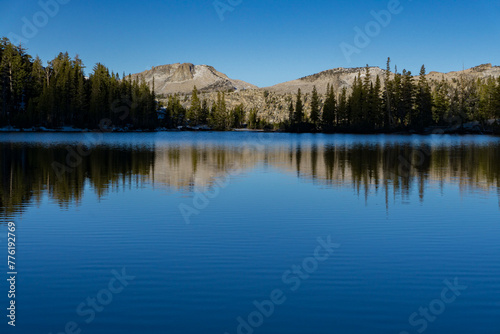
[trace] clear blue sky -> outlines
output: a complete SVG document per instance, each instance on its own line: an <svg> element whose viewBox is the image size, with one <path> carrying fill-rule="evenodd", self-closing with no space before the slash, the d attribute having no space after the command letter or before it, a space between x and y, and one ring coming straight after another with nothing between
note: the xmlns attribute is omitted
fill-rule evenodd
<svg viewBox="0 0 500 334"><path fill-rule="evenodd" d="M57 14L50 18L26 44L31 55L38 55L45 61L52 59L60 51L68 51L72 56L79 54L89 71L96 62L101 62L118 73L134 73L148 69L152 66L180 62L211 65L232 78L244 80L262 87L293 79L335 67L355 67L369 65L385 67L386 58L390 56L399 69L405 68L417 73L423 63L429 71L450 71L489 62L500 66L500 6L499 1L401 0L399 13L393 15L390 23L377 34L348 61L339 47L343 42L354 46L355 26L363 28L374 19L369 12L387 9L389 1L349 1L244 0L225 13L223 22L214 7L214 0L200 1L189 0L175 1L122 1L70 0L67 4L61 5ZM17 0L0 0L0 37L15 33L22 38L23 16L33 23L33 16L43 9L37 1ZM220 0L221 4L238 3L238 0ZM42 15L37 15L40 25L44 24Z"/></svg>

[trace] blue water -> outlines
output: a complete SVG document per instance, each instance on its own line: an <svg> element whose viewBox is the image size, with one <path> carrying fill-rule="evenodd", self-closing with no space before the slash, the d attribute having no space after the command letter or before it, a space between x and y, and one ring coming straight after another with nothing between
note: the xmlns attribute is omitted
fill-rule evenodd
<svg viewBox="0 0 500 334"><path fill-rule="evenodd" d="M484 136L303 135L244 133L143 133L139 134L0 134L1 188L0 251L7 255L7 221L16 223L16 328L7 325L8 287L5 279L1 279L1 333L259 333L263 334L334 333L500 333L500 138ZM1 264L3 278L7 276L6 262ZM80 149L78 157L66 158Z"/></svg>

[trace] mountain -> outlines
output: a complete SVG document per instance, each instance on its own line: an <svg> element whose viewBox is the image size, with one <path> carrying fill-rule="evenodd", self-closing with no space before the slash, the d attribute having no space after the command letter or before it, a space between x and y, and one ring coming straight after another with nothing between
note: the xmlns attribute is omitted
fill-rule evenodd
<svg viewBox="0 0 500 334"><path fill-rule="evenodd" d="M279 94L296 93L299 88L301 89L303 93L311 93L315 85L321 95L322 94L326 93L327 84L334 85L334 90L338 92L345 87L349 89L352 85L359 72L360 72L363 79L365 75L365 68L335 68L288 82L281 83L264 89ZM377 75L382 79L386 71L376 67L370 67L370 75L374 81Z"/></svg>
<svg viewBox="0 0 500 334"><path fill-rule="evenodd" d="M305 110L310 110L311 95L314 85L319 90L321 102L324 102L327 84L333 85L338 95L343 87L346 87L349 95L355 78L360 74L363 80L367 69L363 68L335 68L294 80L278 84L273 86L236 92L231 94L226 94L226 103L229 108L233 108L241 103L245 106L246 110L254 109L258 111L258 116L263 119L271 123L277 123L282 122L288 119L288 109L290 101L294 100L298 89L301 88L303 95L303 101ZM485 64L462 71L446 73L432 72L426 75L428 80L433 87L444 78L453 85L458 85L461 78L467 79L474 79L492 77L496 78L500 77L500 67L489 64ZM372 81L376 80L377 75L379 76L383 85L386 71L378 67L370 67L370 76ZM202 97L212 102L216 100L217 94L213 92L209 92ZM190 105L190 101L188 100L184 103L186 107ZM395 76L391 71L390 75L391 79ZM418 81L418 75L414 80Z"/></svg>
<svg viewBox="0 0 500 334"><path fill-rule="evenodd" d="M253 85L240 80L231 79L226 75L217 71L214 67L206 65L195 65L190 63L164 65L154 67L141 73L133 74L131 78L143 78L151 87L154 80L156 94L163 95L178 93L190 94L193 88L195 85L201 92L232 91L238 91L258 88Z"/></svg>
<svg viewBox="0 0 500 334"><path fill-rule="evenodd" d="M339 93L342 88L351 88L355 78L360 72L363 79L365 75L365 68L335 68L294 80L268 87L262 88L240 80L232 79L208 65L194 65L190 63L176 64L157 66L143 72L131 75L135 78L143 78L151 87L154 79L155 85L155 92L160 95L165 95L179 93L189 95L195 85L203 93L213 93L219 91L241 92L251 90L267 91L278 95L295 94L299 88L306 94L312 92L315 85L320 94L324 94L328 84L333 85L335 90ZM451 81L458 80L461 76L474 79L500 76L500 66L492 66L492 64L484 64L466 70L446 73L430 72L426 76L432 83L443 79ZM373 82L377 75L383 80L386 70L376 67L370 67L370 75ZM391 73L391 77L395 74Z"/></svg>
<svg viewBox="0 0 500 334"><path fill-rule="evenodd" d="M224 74L207 65L195 65L188 63L158 66L144 72L132 75L134 77L142 76L151 86L154 76L156 94L160 94L159 99L165 101L165 95L177 93L186 94L187 98L182 100L182 104L186 107L190 106L190 94L195 84L201 93L201 98L209 101L209 105L217 100L217 91L233 92L226 94L225 98L228 108L233 108L240 104L244 105L247 111L253 109L257 110L259 118L271 123L279 123L288 119L288 107L300 87L304 95L303 100L305 111L310 109L311 93L315 85L320 95L320 101L324 102L324 95L328 84L333 85L336 92L340 93L341 89L346 87L349 95L355 78L360 74L363 79L367 70L363 67L359 68L335 68L294 80L268 87L260 88L246 82L229 78ZM453 85L459 85L460 78L471 79L494 77L500 77L500 67L489 64L484 64L466 70L446 73L430 72L426 76L433 87L444 78ZM370 67L370 76L373 82L379 75L383 86L386 70L376 67ZM393 78L394 72L389 74ZM418 75L414 80L418 81Z"/></svg>
<svg viewBox="0 0 500 334"><path fill-rule="evenodd" d="M430 79L436 80L440 80L443 78L447 80L459 79L461 75L469 78L477 79L491 77L497 78L500 77L500 66L494 66L490 63L485 64L461 71L456 71L447 73L435 72L430 72L426 77Z"/></svg>
<svg viewBox="0 0 500 334"><path fill-rule="evenodd" d="M311 93L315 85L320 94L324 94L328 84L333 84L335 91L339 92L344 87L349 90L352 86L355 77L357 77L360 72L363 79L365 76L365 68L335 68L295 80L264 88L266 90L279 94L296 93L299 87L305 93ZM492 66L492 64L484 64L465 70L446 73L436 72L429 72L426 76L432 84L443 79L451 81L458 80L462 76L467 79L475 79L491 77L495 78L500 77L500 66ZM371 80L375 81L377 74L383 83L386 71L378 67L370 67L370 72ZM412 73L416 75L415 80L418 80L418 73ZM391 78L395 75L391 72Z"/></svg>

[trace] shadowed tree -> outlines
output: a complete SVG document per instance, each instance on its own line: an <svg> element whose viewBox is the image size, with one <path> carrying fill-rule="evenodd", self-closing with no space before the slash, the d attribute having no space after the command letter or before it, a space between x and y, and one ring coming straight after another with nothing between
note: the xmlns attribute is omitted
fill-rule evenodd
<svg viewBox="0 0 500 334"><path fill-rule="evenodd" d="M301 93L301 89L299 88L298 90L296 104L295 106L294 121L295 124L300 126L302 123L304 118L303 107L302 97Z"/></svg>
<svg viewBox="0 0 500 334"><path fill-rule="evenodd" d="M201 118L201 102L198 96L198 91L196 87L195 85L192 91L191 102L191 106L189 109L187 117L191 125L195 126L196 125L200 124Z"/></svg>
<svg viewBox="0 0 500 334"><path fill-rule="evenodd" d="M335 94L333 88L333 84L331 87L328 83L327 90L327 94L323 110L322 119L322 127L323 131L330 132L334 130L334 128L338 123Z"/></svg>
<svg viewBox="0 0 500 334"><path fill-rule="evenodd" d="M319 126L320 112L320 103L319 96L315 85L313 88L312 94L311 105L310 119L313 129L313 130L317 130Z"/></svg>
<svg viewBox="0 0 500 334"><path fill-rule="evenodd" d="M427 81L426 76L426 70L424 65L422 65L419 76L415 101L416 105L411 122L412 127L418 130L422 130L426 127L430 126L433 122L432 111L432 98L431 89Z"/></svg>

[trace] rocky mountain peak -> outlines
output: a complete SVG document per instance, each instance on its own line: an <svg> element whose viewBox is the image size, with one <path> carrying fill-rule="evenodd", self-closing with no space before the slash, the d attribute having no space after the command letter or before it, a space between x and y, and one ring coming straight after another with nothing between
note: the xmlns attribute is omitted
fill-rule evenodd
<svg viewBox="0 0 500 334"><path fill-rule="evenodd" d="M151 84L154 78L155 84L155 92L160 95L177 94L175 93L190 94L195 85L201 91L207 92L222 91L235 91L256 88L258 87L239 80L230 79L227 75L217 71L214 67L206 65L195 65L191 63L178 63L166 65L156 66L149 70L131 76L134 78L142 78L146 83Z"/></svg>
<svg viewBox="0 0 500 334"><path fill-rule="evenodd" d="M174 72L171 78L174 81L183 81L190 80L194 78L195 69L195 65L190 63L182 63L184 64L179 64L177 68Z"/></svg>

